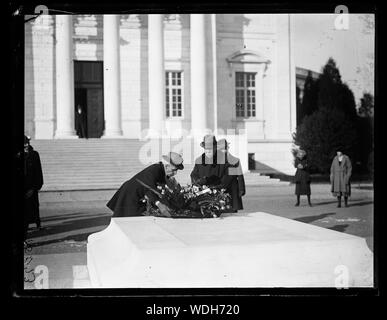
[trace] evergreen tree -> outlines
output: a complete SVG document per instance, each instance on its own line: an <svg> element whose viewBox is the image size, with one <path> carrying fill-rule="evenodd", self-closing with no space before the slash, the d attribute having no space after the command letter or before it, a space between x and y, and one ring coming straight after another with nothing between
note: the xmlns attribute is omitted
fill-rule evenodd
<svg viewBox="0 0 387 320"><path fill-rule="evenodd" d="M293 135L294 143L302 149L307 151L309 161L316 171L323 173L329 173L332 160L338 147L351 158L353 159L354 155L354 148L357 142L356 128L353 122L349 120L343 112L337 109L331 110L323 108L310 115L305 117L302 124L298 127L297 132Z"/></svg>
<svg viewBox="0 0 387 320"><path fill-rule="evenodd" d="M342 88L341 76L335 62L331 57L323 68L322 73L319 78L318 106L318 109L326 108L329 109L340 109L340 102L338 98L340 96L340 92Z"/></svg>
<svg viewBox="0 0 387 320"><path fill-rule="evenodd" d="M374 106L374 99L372 94L365 92L360 100L359 115L363 117L366 117L373 118Z"/></svg>
<svg viewBox="0 0 387 320"><path fill-rule="evenodd" d="M303 116L308 115L310 115L316 111L318 107L318 80L313 79L311 71L309 71L305 81L304 88L304 93L302 101L302 107L301 109Z"/></svg>
<svg viewBox="0 0 387 320"><path fill-rule="evenodd" d="M360 100L360 104L358 112L359 116L357 121L358 125L359 142L357 150L358 157L361 164L361 170L365 172L366 170L373 178L373 153L374 131L374 118L373 114L374 106L374 99L371 93L364 93L362 98Z"/></svg>
<svg viewBox="0 0 387 320"><path fill-rule="evenodd" d="M303 111L310 110L311 114L307 115L297 129L294 139L295 144L306 150L311 164L315 166L316 170L323 173L328 173L330 168L331 162L337 148L340 147L351 159L356 164L364 155L364 151L359 143L359 136L357 133L364 129L364 125L359 123L357 115L355 101L353 93L347 85L342 82L341 76L334 60L330 57L323 69L318 81L313 81L310 74L305 85L305 92L303 104Z"/></svg>

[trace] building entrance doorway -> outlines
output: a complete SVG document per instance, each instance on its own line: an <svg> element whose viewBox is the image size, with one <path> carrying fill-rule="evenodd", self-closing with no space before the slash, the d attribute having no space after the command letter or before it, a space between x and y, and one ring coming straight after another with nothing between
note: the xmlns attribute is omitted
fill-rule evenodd
<svg viewBox="0 0 387 320"><path fill-rule="evenodd" d="M74 61L74 68L75 90L74 96L75 100L75 128L77 135L81 138L99 138L102 136L104 129L104 117L103 94L103 63L99 61Z"/></svg>

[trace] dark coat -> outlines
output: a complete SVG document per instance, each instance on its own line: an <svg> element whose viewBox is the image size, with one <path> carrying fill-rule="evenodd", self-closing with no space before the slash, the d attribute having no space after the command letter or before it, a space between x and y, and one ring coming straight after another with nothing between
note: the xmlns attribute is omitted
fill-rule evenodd
<svg viewBox="0 0 387 320"><path fill-rule="evenodd" d="M224 175L222 179L222 183L226 190L231 196L231 205L232 211L243 210L242 196L245 195L245 183L242 169L241 165L240 160L232 155L228 152L224 153L225 157L225 163L226 165Z"/></svg>
<svg viewBox="0 0 387 320"><path fill-rule="evenodd" d="M306 158L300 159L297 157L295 161L294 165L297 169L296 172L294 180L296 185L295 190L295 194L298 195L310 195L311 193L310 182L311 182L309 170L309 166L308 162ZM304 167L302 168L297 168L298 166L300 164Z"/></svg>
<svg viewBox="0 0 387 320"><path fill-rule="evenodd" d="M80 114L77 109L76 111L76 115L75 119L76 131L78 135L82 138L85 138L87 135L87 128L86 130L87 125L87 121L85 113L83 109Z"/></svg>
<svg viewBox="0 0 387 320"><path fill-rule="evenodd" d="M155 194L139 183L136 179L140 180L154 189L157 190L157 183L166 184L166 178L163 164L159 162L148 167L138 173L129 180L125 182L113 196L106 206L113 211L113 217L141 216L146 209L145 203L141 201L145 195L149 198L151 202L155 202L159 198Z"/></svg>
<svg viewBox="0 0 387 320"><path fill-rule="evenodd" d="M245 193L245 183L240 162L240 160L229 153L220 153L219 156L216 152L212 164L207 164L206 162L205 153L196 159L194 168L191 174L191 178L192 182L202 185L215 186L226 189L226 192L230 194L232 211L235 211L243 209L242 197Z"/></svg>
<svg viewBox="0 0 387 320"><path fill-rule="evenodd" d="M331 192L338 196L340 192L345 193L348 197L351 192L350 180L352 172L352 167L351 162L348 156L344 155L340 165L337 155L333 160L331 165L330 174L331 188Z"/></svg>
<svg viewBox="0 0 387 320"><path fill-rule="evenodd" d="M31 196L27 198L25 197L25 201L24 206L26 223L40 223L39 212L39 202L38 191L42 188L43 184L43 177L41 163L39 153L30 146L30 150L28 154L24 152L24 192L25 196L26 194L28 190L32 190L33 192Z"/></svg>
<svg viewBox="0 0 387 320"><path fill-rule="evenodd" d="M197 184L202 185L206 185L211 187L221 185L221 178L224 177L226 165L220 161L217 161L217 155L215 152L213 159L206 158L204 153L195 160L195 165L191 174L191 182Z"/></svg>

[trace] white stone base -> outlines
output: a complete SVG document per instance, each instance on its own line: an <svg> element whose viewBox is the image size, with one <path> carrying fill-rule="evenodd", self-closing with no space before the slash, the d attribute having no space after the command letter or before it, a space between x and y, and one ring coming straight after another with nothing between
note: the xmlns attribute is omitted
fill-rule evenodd
<svg viewBox="0 0 387 320"><path fill-rule="evenodd" d="M218 287L334 287L342 285L350 287L373 287L373 255L362 238L303 223L261 212L245 215L232 215L214 219L179 219L144 217L112 218L110 225L104 230L89 236L87 247L87 264L92 286L98 288L136 288L201 287L205 288Z"/></svg>
<svg viewBox="0 0 387 320"><path fill-rule="evenodd" d="M289 175L294 175L296 170L294 167L294 159L291 151L293 146L292 141L288 140L257 140L253 141L248 141L248 153L254 153L256 161L260 162L266 166L270 167L273 171L277 171L279 173L283 173Z"/></svg>

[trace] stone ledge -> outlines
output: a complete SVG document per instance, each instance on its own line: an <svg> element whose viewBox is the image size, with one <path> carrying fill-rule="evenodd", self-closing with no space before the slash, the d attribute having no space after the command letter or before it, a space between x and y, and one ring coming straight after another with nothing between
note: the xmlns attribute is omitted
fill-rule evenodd
<svg viewBox="0 0 387 320"><path fill-rule="evenodd" d="M362 238L326 229L261 212L244 215L231 215L216 219L176 219L145 217L113 218L109 226L104 230L89 236L87 247L87 262L92 287L113 288L124 287L128 288L201 287L335 287L337 276L337 268L348 268L348 287L373 287L373 255Z"/></svg>

